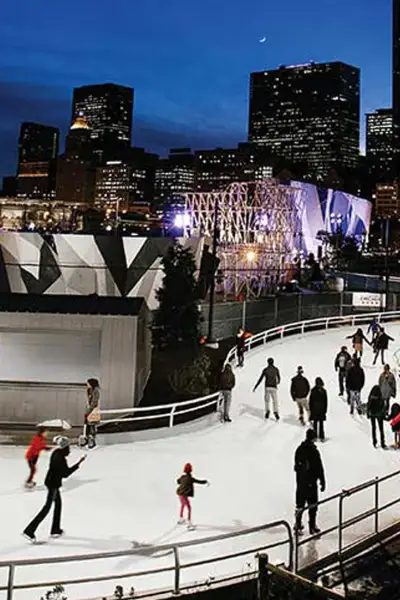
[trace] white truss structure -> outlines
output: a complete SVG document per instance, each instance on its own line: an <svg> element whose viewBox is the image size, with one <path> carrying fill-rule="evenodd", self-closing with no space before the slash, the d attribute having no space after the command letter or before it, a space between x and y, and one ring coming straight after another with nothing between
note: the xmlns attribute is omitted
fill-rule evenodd
<svg viewBox="0 0 400 600"><path fill-rule="evenodd" d="M294 260L296 237L301 235L301 223L304 206L302 188L279 184L274 180L264 180L250 183L234 183L227 187L225 191L210 193L190 193L186 195L185 206L186 235L212 237L216 218L218 230L218 256L220 263L217 279L217 288L227 299L241 295L248 297L258 297L276 291Z"/></svg>

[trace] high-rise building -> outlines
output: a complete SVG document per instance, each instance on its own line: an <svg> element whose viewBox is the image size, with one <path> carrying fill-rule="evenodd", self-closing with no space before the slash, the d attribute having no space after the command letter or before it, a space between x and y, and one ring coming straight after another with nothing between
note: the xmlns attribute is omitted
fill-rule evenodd
<svg viewBox="0 0 400 600"><path fill-rule="evenodd" d="M21 197L40 199L54 198L55 190L56 158L58 153L59 139L59 130L56 128L36 123L26 122L21 124L19 142L19 156L17 176L17 195Z"/></svg>
<svg viewBox="0 0 400 600"><path fill-rule="evenodd" d="M96 173L94 163L93 148L89 125L80 117L72 125L66 139L65 150L64 154L59 157L57 163L57 173L56 196L57 201L65 203L82 204L92 204L94 197L95 179Z"/></svg>
<svg viewBox="0 0 400 600"><path fill-rule="evenodd" d="M162 208L165 202L183 195L185 193L194 191L195 168L194 161L194 155L190 148L182 148L178 149L171 149L167 158L160 159L158 163L155 175L155 182L154 203L155 207Z"/></svg>
<svg viewBox="0 0 400 600"><path fill-rule="evenodd" d="M400 214L400 194L399 185L396 181L391 183L378 183L376 186L375 214L380 217L393 217Z"/></svg>
<svg viewBox="0 0 400 600"><path fill-rule="evenodd" d="M366 157L370 180L374 189L377 183L390 183L393 179L392 171L393 151L393 113L392 109L379 109L372 113L366 114Z"/></svg>
<svg viewBox="0 0 400 600"><path fill-rule="evenodd" d="M74 89L73 98L72 124L79 118L83 118L90 128L95 157L99 165L111 160L119 160L126 149L130 147L132 135L133 105L134 92L132 88L114 84L109 83L105 84L83 86Z"/></svg>
<svg viewBox="0 0 400 600"><path fill-rule="evenodd" d="M272 177L273 170L268 157L265 153L254 145L246 143L240 143L237 148L225 149L227 148L217 148L213 150L205 150L197 151L195 155L195 190L199 192L205 192L222 191L230 184L236 182L253 181Z"/></svg>
<svg viewBox="0 0 400 600"><path fill-rule="evenodd" d="M285 158L294 164L307 163L310 173L310 179L321 182L331 170L352 169L357 167L359 155L360 81L360 72L358 68L339 62L319 64L313 63L279 68L275 70L252 73L250 79L249 141L263 147L272 155Z"/></svg>
<svg viewBox="0 0 400 600"><path fill-rule="evenodd" d="M400 175L400 0L393 0L392 11L392 17L393 21L392 28L392 96L393 118L393 147L394 151L393 162L393 178L398 179Z"/></svg>

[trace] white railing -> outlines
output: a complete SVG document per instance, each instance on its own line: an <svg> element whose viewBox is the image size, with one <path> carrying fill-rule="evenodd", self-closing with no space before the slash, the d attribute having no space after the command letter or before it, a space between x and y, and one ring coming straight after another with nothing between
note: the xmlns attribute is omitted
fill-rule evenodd
<svg viewBox="0 0 400 600"><path fill-rule="evenodd" d="M101 425L120 423L135 422L147 422L160 421L172 428L176 423L176 418L182 415L198 412L209 408L213 408L217 411L219 409L221 401L221 392L216 392L206 396L183 402L156 406L119 409L113 409L101 410ZM113 418L107 419L102 418L108 415L113 415ZM145 415L142 413L151 413Z"/></svg>

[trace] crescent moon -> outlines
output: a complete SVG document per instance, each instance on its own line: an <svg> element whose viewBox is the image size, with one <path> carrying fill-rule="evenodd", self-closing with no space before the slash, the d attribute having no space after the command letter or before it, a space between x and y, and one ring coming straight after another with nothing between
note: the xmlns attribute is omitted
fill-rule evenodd
<svg viewBox="0 0 400 600"><path fill-rule="evenodd" d="M267 38L265 37L261 38L259 41L260 43L264 43L265 42Z"/></svg>

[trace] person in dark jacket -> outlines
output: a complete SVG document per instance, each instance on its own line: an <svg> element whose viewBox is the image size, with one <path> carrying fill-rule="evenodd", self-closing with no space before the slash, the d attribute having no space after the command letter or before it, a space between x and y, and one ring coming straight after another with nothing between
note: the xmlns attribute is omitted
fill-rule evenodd
<svg viewBox="0 0 400 600"><path fill-rule="evenodd" d="M243 367L244 363L245 344L246 338L245 331L241 328L239 328L236 338L236 350L237 354L238 364L239 367Z"/></svg>
<svg viewBox="0 0 400 600"><path fill-rule="evenodd" d="M274 364L273 358L268 358L266 368L264 368L253 390L253 393L264 379L265 385L265 393L264 397L265 401L265 419L268 419L270 415L270 402L272 398L274 415L277 421L279 419L278 386L281 380L279 369Z"/></svg>
<svg viewBox="0 0 400 600"><path fill-rule="evenodd" d="M346 366L345 372L346 388L347 402L349 406L350 404L350 389L349 391L347 380L349 371L355 364L357 360L357 358L354 354L348 362Z"/></svg>
<svg viewBox="0 0 400 600"><path fill-rule="evenodd" d="M388 364L386 364L379 378L378 382L383 398L385 402L386 409L386 413L389 413L390 406L390 402L391 398L396 398L397 389L396 380L394 374L392 373Z"/></svg>
<svg viewBox="0 0 400 600"><path fill-rule="evenodd" d="M45 485L48 491L46 503L38 514L24 530L23 535L32 542L36 541L35 533L38 527L46 517L50 511L54 502L54 510L51 531L51 536L56 538L64 534L61 528L61 515L62 505L60 491L63 479L68 477L78 469L86 457L84 456L75 464L69 468L66 458L70 452L69 439L60 435L53 439L57 447L51 455L49 468L45 480Z"/></svg>
<svg viewBox="0 0 400 600"><path fill-rule="evenodd" d="M177 480L178 487L177 490L177 494L180 500L180 516L178 524L184 524L184 510L187 509L188 517L188 529L194 529L191 519L191 507L190 498L194 497L194 484L208 485L208 481L194 478L192 474L193 469L191 464L187 463L184 467L183 473Z"/></svg>
<svg viewBox="0 0 400 600"><path fill-rule="evenodd" d="M394 442L393 447L397 449L400 447L400 406L398 403L394 403L391 408L390 412L389 417L390 424L394 435Z"/></svg>
<svg viewBox="0 0 400 600"><path fill-rule="evenodd" d="M361 392L365 384L365 374L360 364L360 359L356 358L354 362L354 366L349 369L347 377L347 386L349 390L350 394L350 414L354 414L354 407L356 406L358 414L361 415L362 414L361 403Z"/></svg>
<svg viewBox="0 0 400 600"><path fill-rule="evenodd" d="M304 528L302 524L302 515L306 506L309 506L309 529L311 536L320 533L320 529L317 526L316 522L318 495L318 480L320 484L321 492L324 492L326 487L325 476L321 456L315 444L316 437L314 429L309 429L306 434L306 438L295 451L295 463L294 468L296 475L296 518L295 529L296 533L301 534Z"/></svg>
<svg viewBox="0 0 400 600"><path fill-rule="evenodd" d="M386 364L385 363L385 359L384 354L386 349L388 349L389 341L394 341L394 339L386 333L384 328L382 327L376 338L374 343L375 353L373 364L374 365L376 364L379 354L381 355L382 365Z"/></svg>
<svg viewBox="0 0 400 600"><path fill-rule="evenodd" d="M225 422L231 422L230 413L230 409L232 398L232 391L235 386L236 380L230 364L226 364L220 378L220 388L222 393L223 399L223 413L222 417Z"/></svg>
<svg viewBox="0 0 400 600"><path fill-rule="evenodd" d="M363 352L363 343L364 341L369 345L371 346L371 344L367 338L365 337L361 328L360 328L355 332L356 333L346 337L346 339L351 339L352 341L354 352L357 358L361 359Z"/></svg>
<svg viewBox="0 0 400 600"><path fill-rule="evenodd" d="M346 378L346 368L351 358L346 346L342 346L340 352L336 356L334 364L335 370L338 374L339 388L339 396L343 396L344 394Z"/></svg>
<svg viewBox="0 0 400 600"><path fill-rule="evenodd" d="M314 431L316 436L321 441L325 441L324 422L326 418L328 404L327 393L325 389L323 380L318 376L315 381L315 385L310 394L310 420L313 424Z"/></svg>
<svg viewBox="0 0 400 600"><path fill-rule="evenodd" d="M367 335L369 335L371 331L372 335L371 344L374 344L375 339L380 331L381 327L376 317L374 317L369 325L367 332Z"/></svg>
<svg viewBox="0 0 400 600"><path fill-rule="evenodd" d="M371 422L372 434L372 439L375 449L377 446L376 425L378 424L381 442L381 448L386 449L384 433L384 420L386 412L386 404L379 385L374 385L369 394L367 406L367 415Z"/></svg>
<svg viewBox="0 0 400 600"><path fill-rule="evenodd" d="M304 426L304 411L306 412L308 420L310 420L309 400L310 386L309 382L304 375L303 367L299 366L297 370L297 375L292 378L290 391L292 399L297 403L299 411L299 420Z"/></svg>

